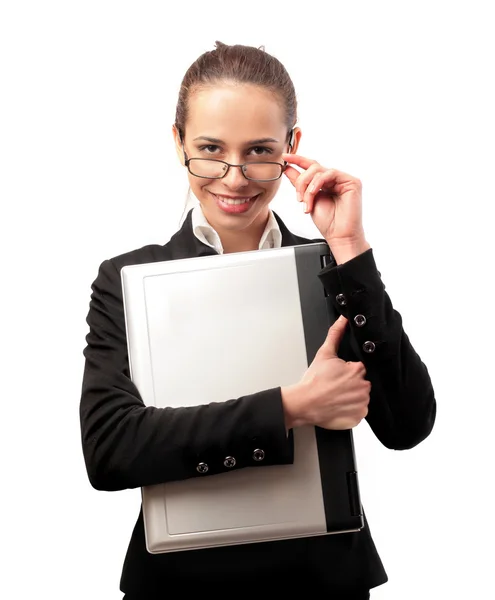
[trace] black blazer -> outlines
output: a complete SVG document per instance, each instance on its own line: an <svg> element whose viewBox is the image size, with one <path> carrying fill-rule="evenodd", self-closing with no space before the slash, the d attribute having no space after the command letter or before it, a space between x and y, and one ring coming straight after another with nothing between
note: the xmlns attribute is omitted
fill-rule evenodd
<svg viewBox="0 0 495 600"><path fill-rule="evenodd" d="M206 406L169 409L145 407L135 386L130 379L121 286L120 269L126 265L217 254L193 235L190 211L181 229L164 245L149 245L104 261L93 284L87 323L90 327L84 351L85 362L80 409L83 454L90 482L98 490L122 490L199 476L204 477L226 471L222 458L229 455L237 456L237 468L288 463L292 461L292 436L286 437L280 387ZM306 581L306 589L322 590L372 588L388 580L375 548L366 519L364 530L354 533L153 555L146 551L142 510L136 522L123 567L120 590L143 597L166 592L174 582L192 591L191 584L198 582L204 591L206 585L232 584L254 592L272 581L278 591L280 581L299 577ZM418 444L429 435L435 421L436 403L428 371L403 331L401 316L394 308L382 282L371 249L341 265L331 263L318 274L337 310L350 320L338 355L345 360L363 361L372 387L367 421L377 437L388 449L408 449ZM275 214L281 230L283 247L317 242L293 235ZM266 459L258 464L252 460L253 449L262 447L265 451ZM196 467L199 462L206 462L210 468L207 475L198 474ZM353 320L357 314L366 316L366 325L358 327ZM367 341L375 342L374 353L365 352L362 345ZM346 301L343 306L335 298L342 293Z"/></svg>

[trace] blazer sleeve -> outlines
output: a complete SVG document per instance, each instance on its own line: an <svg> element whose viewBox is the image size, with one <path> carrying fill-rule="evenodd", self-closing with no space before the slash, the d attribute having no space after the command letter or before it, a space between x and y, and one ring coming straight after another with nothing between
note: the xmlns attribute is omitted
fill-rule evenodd
<svg viewBox="0 0 495 600"><path fill-rule="evenodd" d="M349 343L343 349L341 359L363 362L367 370L366 378L372 383L367 420L376 437L388 448L398 450L412 448L426 438L432 430L436 414L436 402L431 380L427 368L413 347L403 328L401 315L394 308L376 267L372 248L339 266L332 262L319 273L319 277L336 311L348 318Z"/></svg>
<svg viewBox="0 0 495 600"><path fill-rule="evenodd" d="M96 489L111 491L150 485L200 476L202 477L245 467L293 463L293 435L287 436L280 387L230 400L201 405L201 398L197 399L198 406L179 408L146 407L130 377L120 272L111 258L101 263L96 280L92 283L92 291L87 318L89 332L86 337L87 344L83 352L85 359L80 406L80 419L83 453L89 480ZM235 460L226 461L227 456Z"/></svg>

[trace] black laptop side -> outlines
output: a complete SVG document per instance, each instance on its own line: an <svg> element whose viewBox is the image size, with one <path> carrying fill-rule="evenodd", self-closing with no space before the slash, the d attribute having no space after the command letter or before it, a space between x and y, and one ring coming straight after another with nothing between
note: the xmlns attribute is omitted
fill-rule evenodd
<svg viewBox="0 0 495 600"><path fill-rule="evenodd" d="M324 505L327 529L328 533L361 529L364 525L359 489L352 430L335 431L315 427L322 484ZM318 350L324 341L329 328L339 316L324 289L318 277L320 270L329 263L331 255L327 243L320 243L294 247L308 364L312 362Z"/></svg>

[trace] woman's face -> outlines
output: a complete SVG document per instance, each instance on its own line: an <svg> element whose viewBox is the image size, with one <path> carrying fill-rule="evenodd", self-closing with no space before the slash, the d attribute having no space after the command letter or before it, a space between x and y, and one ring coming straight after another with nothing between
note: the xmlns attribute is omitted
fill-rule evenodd
<svg viewBox="0 0 495 600"><path fill-rule="evenodd" d="M283 164L282 153L288 151L288 130L282 105L271 92L259 86L225 83L202 89L190 95L188 116L184 137L184 148L188 158L205 158L222 160L232 164L267 161ZM248 229L264 227L268 218L269 204L280 187L281 179L269 182L246 180L239 167L231 167L223 179L205 179L197 177L188 172L190 187L201 204L205 216L209 222L219 233L223 231L244 231ZM174 133L178 155L184 165L183 146L174 127ZM300 132L296 131L293 152L297 148Z"/></svg>

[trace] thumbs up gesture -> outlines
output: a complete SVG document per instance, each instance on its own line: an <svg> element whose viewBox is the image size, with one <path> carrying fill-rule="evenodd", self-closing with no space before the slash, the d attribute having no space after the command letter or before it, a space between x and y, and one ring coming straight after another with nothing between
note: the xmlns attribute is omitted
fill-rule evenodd
<svg viewBox="0 0 495 600"><path fill-rule="evenodd" d="M307 424L315 425L327 429L349 429L355 427L367 415L370 396L371 383L365 379L366 371L363 362L345 362L336 355L347 324L347 319L341 315L329 330L325 341L318 351L313 361L299 382L293 386L282 387L282 398L287 429Z"/></svg>

